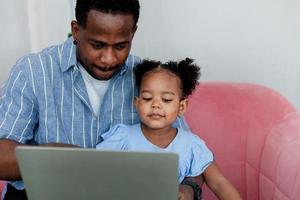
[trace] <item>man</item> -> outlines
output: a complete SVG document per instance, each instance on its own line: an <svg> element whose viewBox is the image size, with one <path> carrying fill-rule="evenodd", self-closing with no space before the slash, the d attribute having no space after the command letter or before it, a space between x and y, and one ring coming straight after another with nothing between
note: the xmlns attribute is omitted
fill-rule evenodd
<svg viewBox="0 0 300 200"><path fill-rule="evenodd" d="M36 54L27 55L19 60L12 69L9 79L2 91L3 95L1 99L0 116L0 179L9 181L4 193L4 199L27 199L14 152L15 147L19 145L32 145L69 147L73 146L94 148L97 143L101 142L101 134L114 125L120 123L133 124L138 122L138 117L133 105L133 99L136 94L135 82L132 68L140 59L129 54L132 40L137 29L137 23L139 16L139 0L78 0L76 6L76 21L71 21L72 37L60 45L50 47ZM194 194L191 186L180 186L181 196L192 199ZM178 119L178 126L184 126L184 122Z"/></svg>

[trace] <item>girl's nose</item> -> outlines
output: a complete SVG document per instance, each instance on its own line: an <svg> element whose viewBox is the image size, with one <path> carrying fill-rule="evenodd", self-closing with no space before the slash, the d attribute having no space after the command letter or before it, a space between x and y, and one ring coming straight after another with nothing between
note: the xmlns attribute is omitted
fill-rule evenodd
<svg viewBox="0 0 300 200"><path fill-rule="evenodd" d="M160 108L160 103L156 100L154 100L152 104L152 108Z"/></svg>

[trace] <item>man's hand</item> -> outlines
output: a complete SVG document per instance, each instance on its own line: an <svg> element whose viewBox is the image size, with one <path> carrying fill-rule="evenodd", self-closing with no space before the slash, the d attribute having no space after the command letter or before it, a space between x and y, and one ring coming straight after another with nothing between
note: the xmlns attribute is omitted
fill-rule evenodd
<svg viewBox="0 0 300 200"><path fill-rule="evenodd" d="M15 153L15 148L18 146L26 146L24 145L14 141L5 139L1 139L0 142L0 180L11 180L9 181L21 180L21 177ZM64 144L60 144L52 143L50 144L44 144L39 146L43 146L62 147L75 147L74 145Z"/></svg>
<svg viewBox="0 0 300 200"><path fill-rule="evenodd" d="M187 184L180 184L179 187L179 200L185 199L184 200L189 199L193 200L195 195L192 186L191 186ZM204 179L202 175L198 175L200 176L192 177L185 177L184 181L182 182L192 182L198 185L201 190L201 188L204 182Z"/></svg>
<svg viewBox="0 0 300 200"><path fill-rule="evenodd" d="M20 180L21 178L15 154L15 147L22 144L9 140L3 140L5 139L1 140L0 141L0 180Z"/></svg>
<svg viewBox="0 0 300 200"><path fill-rule="evenodd" d="M192 187L187 185L181 185L180 183L179 188L179 192L178 199L181 200L193 200L194 198L194 193Z"/></svg>

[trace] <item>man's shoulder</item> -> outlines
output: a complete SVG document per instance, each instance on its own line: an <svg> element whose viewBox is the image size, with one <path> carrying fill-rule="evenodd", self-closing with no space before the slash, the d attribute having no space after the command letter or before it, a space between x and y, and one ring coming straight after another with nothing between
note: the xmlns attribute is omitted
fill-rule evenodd
<svg viewBox="0 0 300 200"><path fill-rule="evenodd" d="M132 69L132 67L133 69L135 65L141 62L141 58L135 55L130 54L127 59L125 63L126 65L127 66Z"/></svg>
<svg viewBox="0 0 300 200"><path fill-rule="evenodd" d="M16 65L24 65L33 67L37 65L41 65L41 62L51 58L52 62L58 59L59 59L60 55L59 56L61 47L62 49L63 44L58 44L60 45L55 45L45 48L39 52L34 53L30 53L24 56L17 60Z"/></svg>
<svg viewBox="0 0 300 200"><path fill-rule="evenodd" d="M30 70L33 74L41 72L41 70L50 70L50 68L56 68L61 66L64 59L65 60L69 60L71 56L68 53L68 58L66 58L64 51L71 51L70 48L70 39L69 39L64 42L60 44L50 46L45 48L39 52L33 53L28 54L20 58L16 63L16 65L18 65L25 69L26 70Z"/></svg>
<svg viewBox="0 0 300 200"><path fill-rule="evenodd" d="M24 56L19 59L14 65L11 70L10 75L12 77L18 77L18 74L20 74L20 78L25 79L32 83L39 83L45 81L45 79L49 78L55 75L61 74L62 72L61 66L62 66L61 58L61 54L64 43L63 44L51 46L46 48L39 52L35 53L31 53ZM39 84L35 84L36 87L39 87ZM61 77L60 75L55 77Z"/></svg>

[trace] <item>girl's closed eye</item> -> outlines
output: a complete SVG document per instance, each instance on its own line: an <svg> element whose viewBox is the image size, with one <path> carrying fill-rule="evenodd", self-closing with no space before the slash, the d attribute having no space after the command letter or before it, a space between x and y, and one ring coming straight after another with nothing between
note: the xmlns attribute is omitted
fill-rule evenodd
<svg viewBox="0 0 300 200"><path fill-rule="evenodd" d="M147 101L149 101L153 98L149 97L142 97L142 100Z"/></svg>
<svg viewBox="0 0 300 200"><path fill-rule="evenodd" d="M172 101L174 99L167 98L163 98L162 100L163 102L168 103Z"/></svg>

